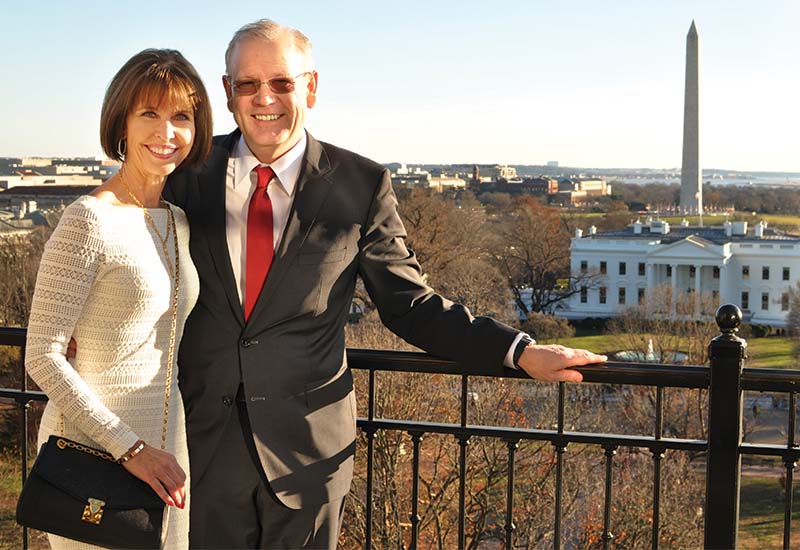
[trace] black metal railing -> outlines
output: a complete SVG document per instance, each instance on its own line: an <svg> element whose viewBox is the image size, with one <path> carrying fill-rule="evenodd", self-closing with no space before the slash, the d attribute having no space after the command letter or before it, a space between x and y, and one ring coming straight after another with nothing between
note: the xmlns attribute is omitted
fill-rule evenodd
<svg viewBox="0 0 800 550"><path fill-rule="evenodd" d="M464 548L466 543L466 458L469 441L478 436L506 442L508 475L505 507L503 511L505 548L514 548L514 460L519 443L523 441L542 441L551 443L556 456L553 544L558 550L562 543L562 495L564 452L570 443L596 446L604 450L605 467L602 546L609 549L612 542L613 465L616 452L621 446L647 449L652 456L653 468L651 548L659 548L662 471L662 460L667 450L686 451L706 455L706 485L704 548L735 548L738 534L741 461L743 455L781 458L785 469L786 485L784 508L783 547L790 548L791 536L793 470L800 454L795 438L796 393L800 391L800 371L772 369L744 369L746 342L735 335L742 314L736 306L726 305L718 310L717 321L723 333L709 343L710 367L612 362L604 366L580 367L585 382L655 387L655 410L652 435L631 435L570 431L566 429L565 417L566 385L559 383L557 399L557 421L554 429L524 429L501 426L470 425L468 421L469 376L463 374L457 364L421 353L350 349L347 353L349 367L366 371L369 385L366 417L357 419L358 426L366 436L366 520L364 548L371 549L373 544L373 477L375 435L383 429L408 433L413 443L410 530L410 548L419 548L419 493L421 442L427 434L447 434L455 437L459 443L458 548ZM376 413L376 376L377 372L435 373L460 376L460 422L444 423L377 418ZM785 445L742 443L742 398L744 390L788 393L788 437ZM664 436L664 391L668 388L709 389L708 439L683 439ZM15 402L21 410L19 447L23 482L26 474L28 408L31 402L47 400L41 392L29 391L22 376L19 388L0 388L0 400ZM24 356L24 329L0 328L0 345L20 347ZM507 378L528 379L523 372L509 372ZM22 546L27 548L27 532L23 532Z"/></svg>

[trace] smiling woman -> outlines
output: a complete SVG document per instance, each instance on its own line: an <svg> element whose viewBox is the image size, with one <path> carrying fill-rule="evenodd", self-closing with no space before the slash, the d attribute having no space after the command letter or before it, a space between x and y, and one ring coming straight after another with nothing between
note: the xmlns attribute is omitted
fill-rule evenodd
<svg viewBox="0 0 800 550"><path fill-rule="evenodd" d="M108 88L101 113L100 133L103 150L110 158L123 161L128 150L127 144L130 123L140 117L170 119L170 125L176 123L182 129L188 129L191 121L190 136L181 131L181 138L191 142L182 144L182 159L191 165L196 164L207 156L211 146L212 130L211 111L204 85L192 66L176 50L144 50L129 60L117 73ZM168 140L171 136L159 135L159 139ZM170 128L163 128L162 132L168 133ZM178 146L166 144L172 149Z"/></svg>
<svg viewBox="0 0 800 550"><path fill-rule="evenodd" d="M88 196L83 196L66 208L42 256L29 320L26 361L27 372L50 397L38 432L41 446L52 434L75 441L77 445L105 450L129 472L149 485L171 509L164 522L164 548L187 549L189 518L189 466L183 405L178 385L177 349L186 319L196 300L200 283L188 249L189 229L184 211L159 198L167 177L181 165L202 163L211 145L211 114L205 89L193 67L175 50L146 50L132 57L111 80L102 109L101 140L106 154L123 162L120 171ZM83 549L91 546L53 534L48 536L53 549ZM78 348L73 363L66 358L70 341Z"/></svg>

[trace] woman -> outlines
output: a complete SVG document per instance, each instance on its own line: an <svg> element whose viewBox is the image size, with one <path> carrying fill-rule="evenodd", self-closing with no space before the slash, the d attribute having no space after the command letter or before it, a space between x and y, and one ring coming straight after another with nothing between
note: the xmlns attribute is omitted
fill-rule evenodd
<svg viewBox="0 0 800 550"><path fill-rule="evenodd" d="M101 142L106 155L123 162L118 174L67 207L45 249L39 269L27 334L26 370L49 397L39 431L40 446L53 433L110 452L132 474L149 484L169 507L165 548L188 548L189 467L183 406L177 383L177 350L186 317L196 301L199 283L188 249L189 229L184 212L159 198L167 176L181 165L198 165L211 150L212 124L208 96L198 74L179 52L172 50L145 50L131 58L116 74L107 90L101 114ZM51 547L58 549L90 548L85 544L50 534ZM77 342L77 353L72 364L64 357L71 337ZM166 431L162 431L167 410Z"/></svg>

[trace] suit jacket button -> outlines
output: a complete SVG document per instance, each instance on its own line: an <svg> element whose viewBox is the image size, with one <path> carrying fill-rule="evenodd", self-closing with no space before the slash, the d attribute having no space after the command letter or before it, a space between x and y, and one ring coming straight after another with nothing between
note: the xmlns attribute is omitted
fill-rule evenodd
<svg viewBox="0 0 800 550"><path fill-rule="evenodd" d="M246 348L257 345L259 343L257 339L249 339L245 338L240 341L240 343L241 347Z"/></svg>
<svg viewBox="0 0 800 550"><path fill-rule="evenodd" d="M231 406L233 402L233 399L229 396L223 396L222 400L224 405L229 406Z"/></svg>

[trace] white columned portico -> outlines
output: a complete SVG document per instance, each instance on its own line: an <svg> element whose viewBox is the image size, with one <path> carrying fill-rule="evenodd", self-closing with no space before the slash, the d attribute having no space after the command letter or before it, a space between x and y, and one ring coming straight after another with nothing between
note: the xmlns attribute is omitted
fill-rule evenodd
<svg viewBox="0 0 800 550"><path fill-rule="evenodd" d="M727 263L723 263L720 267L719 274L719 304L723 304L731 302L734 302L734 300L728 297L728 281L729 271Z"/></svg>
<svg viewBox="0 0 800 550"><path fill-rule="evenodd" d="M652 296L656 287L656 265L648 262L646 265L646 293L651 296Z"/></svg>
<svg viewBox="0 0 800 550"><path fill-rule="evenodd" d="M695 266L694 305L695 315L699 317L701 310L701 279L702 265L695 265Z"/></svg>
<svg viewBox="0 0 800 550"><path fill-rule="evenodd" d="M670 301L671 307L671 311L672 315L675 315L677 311L676 304L677 306L678 288L677 290L678 280L678 264L670 263L671 275L671 297Z"/></svg>

